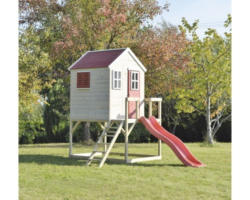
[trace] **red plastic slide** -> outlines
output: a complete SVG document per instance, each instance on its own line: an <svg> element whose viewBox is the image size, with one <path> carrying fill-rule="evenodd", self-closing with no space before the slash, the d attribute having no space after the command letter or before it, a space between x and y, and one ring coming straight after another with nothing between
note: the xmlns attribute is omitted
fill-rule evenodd
<svg viewBox="0 0 250 200"><path fill-rule="evenodd" d="M172 134L170 133L161 126L154 117L151 117L148 119L144 117L141 117L140 120L141 123L146 127L149 132L157 138L161 140L169 146L180 160L181 160L184 165L188 166L197 167L201 167L205 166L205 165L196 159L191 153L182 141L178 138Z"/></svg>

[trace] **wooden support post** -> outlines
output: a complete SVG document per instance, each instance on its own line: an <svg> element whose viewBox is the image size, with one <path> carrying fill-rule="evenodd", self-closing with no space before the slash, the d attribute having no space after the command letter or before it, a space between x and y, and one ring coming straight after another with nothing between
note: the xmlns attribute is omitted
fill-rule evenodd
<svg viewBox="0 0 250 200"><path fill-rule="evenodd" d="M158 119L160 119L160 123L159 121L160 125L162 122L162 103L160 100L158 103ZM161 149L162 144L161 146L161 140L158 140L158 156L162 156L162 150L161 152L162 147Z"/></svg>
<svg viewBox="0 0 250 200"><path fill-rule="evenodd" d="M137 100L136 103L136 119L139 119L140 115L140 110L139 106L140 104L140 100Z"/></svg>
<svg viewBox="0 0 250 200"><path fill-rule="evenodd" d="M73 140L73 133L76 129L78 125L79 125L81 121L77 121L73 127L73 121L70 120L70 124L69 139L69 156L73 155L72 154L72 150Z"/></svg>
<svg viewBox="0 0 250 200"><path fill-rule="evenodd" d="M125 136L124 134L125 138L125 162L128 163L128 100L126 97L125 102Z"/></svg>
<svg viewBox="0 0 250 200"><path fill-rule="evenodd" d="M73 144L72 135L72 122L70 119L70 124L69 137L69 158L72 154L72 142Z"/></svg>
<svg viewBox="0 0 250 200"><path fill-rule="evenodd" d="M149 104L149 116L147 117L151 117L152 115L152 101L150 99Z"/></svg>
<svg viewBox="0 0 250 200"><path fill-rule="evenodd" d="M108 151L107 150L107 132L106 132L103 139L104 139L103 143L104 141L104 152ZM104 127L104 131L107 126L107 122L105 122L104 125L105 129Z"/></svg>
<svg viewBox="0 0 250 200"><path fill-rule="evenodd" d="M162 115L162 103L160 100L158 103L158 119L160 119L160 121L161 121ZM161 123L161 122L160 122L160 123Z"/></svg>

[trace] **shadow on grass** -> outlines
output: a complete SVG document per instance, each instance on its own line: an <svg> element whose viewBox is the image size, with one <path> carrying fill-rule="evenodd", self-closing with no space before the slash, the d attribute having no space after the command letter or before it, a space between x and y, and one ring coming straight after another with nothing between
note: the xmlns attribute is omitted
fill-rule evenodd
<svg viewBox="0 0 250 200"><path fill-rule="evenodd" d="M46 164L56 165L69 166L85 166L86 160L83 159L71 158L61 156L53 155L25 154L21 154L23 155L19 155L19 163L36 163L41 165ZM108 160L105 162L109 165L126 165L131 167L135 166L152 167L178 167L185 167L185 166L181 164L177 164L149 163L141 163L125 164L123 160L117 159L110 159L112 160Z"/></svg>
<svg viewBox="0 0 250 200"><path fill-rule="evenodd" d="M44 144L28 145L23 144L18 146L20 147L18 148L69 148L69 145L67 144ZM86 143L82 144L78 143L79 144L74 144L73 146L74 148L85 147L91 147L95 144L90 143L92 144L84 144Z"/></svg>
<svg viewBox="0 0 250 200"><path fill-rule="evenodd" d="M187 167L182 164L172 164L156 163L149 163L143 162L145 163L139 163L125 164L124 162L122 163L114 162L108 161L107 163L110 165L123 165L121 164L126 165L131 167L135 166L150 167Z"/></svg>
<svg viewBox="0 0 250 200"><path fill-rule="evenodd" d="M135 163L130 165L134 166L138 166L149 167L165 167L163 166L168 167L166 166L171 167L187 167L182 164L160 164L154 163L156 164L152 163Z"/></svg>
<svg viewBox="0 0 250 200"><path fill-rule="evenodd" d="M60 156L52 155L27 154L21 154L23 155L19 155L19 163L30 163L45 164L59 165L70 166L81 166L85 165L85 162L82 160L77 160L77 159Z"/></svg>

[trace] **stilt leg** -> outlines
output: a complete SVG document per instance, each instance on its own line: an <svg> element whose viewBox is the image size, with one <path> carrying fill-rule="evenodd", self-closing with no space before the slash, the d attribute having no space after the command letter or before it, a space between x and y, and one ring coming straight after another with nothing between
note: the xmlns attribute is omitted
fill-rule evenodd
<svg viewBox="0 0 250 200"><path fill-rule="evenodd" d="M128 163L128 101L126 97L125 104L125 162Z"/></svg>
<svg viewBox="0 0 250 200"><path fill-rule="evenodd" d="M161 126L162 118L162 103L160 100L158 103L158 119L160 119L160 124ZM161 145L161 140L158 140L158 156L162 156Z"/></svg>
<svg viewBox="0 0 250 200"><path fill-rule="evenodd" d="M103 140L104 144L104 152L108 151L107 150L107 132L104 136ZM104 127L107 127L107 122L105 122L104 125Z"/></svg>
<svg viewBox="0 0 250 200"><path fill-rule="evenodd" d="M72 122L70 119L70 124L69 137L69 158L72 154L72 142L73 144L72 135Z"/></svg>
<svg viewBox="0 0 250 200"><path fill-rule="evenodd" d="M158 156L162 156L161 145L161 140L158 140Z"/></svg>

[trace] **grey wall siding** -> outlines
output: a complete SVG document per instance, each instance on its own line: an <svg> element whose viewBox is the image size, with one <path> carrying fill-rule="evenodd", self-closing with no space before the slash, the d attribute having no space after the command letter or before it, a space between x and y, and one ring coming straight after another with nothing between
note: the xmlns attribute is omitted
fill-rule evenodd
<svg viewBox="0 0 250 200"><path fill-rule="evenodd" d="M71 70L70 103L70 116L71 120L89 120L93 121L98 120L109 120L109 68L98 68L96 69L87 69ZM90 72L90 89L79 89L76 87L77 83L76 84L77 78L77 72Z"/></svg>

